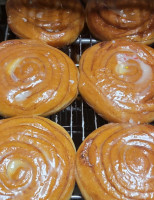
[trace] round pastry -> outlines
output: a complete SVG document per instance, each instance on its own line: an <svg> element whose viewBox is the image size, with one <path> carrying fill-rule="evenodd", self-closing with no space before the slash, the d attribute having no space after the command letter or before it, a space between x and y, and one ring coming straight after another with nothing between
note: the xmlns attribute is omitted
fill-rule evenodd
<svg viewBox="0 0 154 200"><path fill-rule="evenodd" d="M38 1L34 0L8 0L6 6L8 21L9 26L14 33L21 38L36 39L42 40L50 45L57 47L61 47L69 44L75 41L78 36L83 28L84 24L84 11L82 6L79 0L45 0L47 1L41 0Z"/></svg>
<svg viewBox="0 0 154 200"><path fill-rule="evenodd" d="M118 122L142 123L146 122L150 122L154 120L154 51L152 48L142 44L130 42L125 40L114 40L112 41L99 43L86 50L83 54L80 61L80 71L79 90L82 96L93 109L100 115L109 121Z"/></svg>
<svg viewBox="0 0 154 200"><path fill-rule="evenodd" d="M65 54L61 51L53 47L49 46L45 44L40 41L32 40L11 40L0 43L0 71L1 69L0 78L0 114L4 116L29 115L42 115L46 116L55 113L69 105L76 97L78 92L77 90L78 80L78 71L76 67L70 58Z"/></svg>
<svg viewBox="0 0 154 200"><path fill-rule="evenodd" d="M86 17L88 26L92 34L97 38L101 40L110 40L119 38L122 39L126 39L147 44L152 44L154 41L154 6L150 4L150 1L146 0L137 1L135 0L130 1L128 0L122 0L124 1L118 0L116 1L112 0L106 1L108 0L92 0L88 2L86 9Z"/></svg>
<svg viewBox="0 0 154 200"><path fill-rule="evenodd" d="M116 124L108 124L99 128L89 135L81 145L77 152L76 159L76 179L79 187L85 199L86 200L131 200L139 200L144 199L149 200L153 200L154 194L154 139L153 135L154 131L154 127L151 125L144 125Z"/></svg>
<svg viewBox="0 0 154 200"><path fill-rule="evenodd" d="M75 148L72 140L68 133L60 126L50 120L40 117L20 116L1 120L0 123L0 137L1 135L0 145L0 199L10 199L14 200L18 199L22 200L29 199L57 200L61 199L65 200L69 200L74 188L75 180Z"/></svg>

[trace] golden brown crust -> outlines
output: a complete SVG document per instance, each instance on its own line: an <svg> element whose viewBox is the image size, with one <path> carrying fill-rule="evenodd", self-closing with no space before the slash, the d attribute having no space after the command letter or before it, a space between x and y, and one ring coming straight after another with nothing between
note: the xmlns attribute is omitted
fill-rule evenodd
<svg viewBox="0 0 154 200"><path fill-rule="evenodd" d="M26 1L20 0L8 0L6 5L6 9L8 18L8 22L9 26L14 33L21 38L36 39L42 40L50 45L57 47L61 47L69 44L75 41L78 36L83 28L84 24L84 11L81 4L78 0L51 0L53 1L48 0L46 1L42 0L38 1L32 0L31 1L27 0Z"/></svg>
<svg viewBox="0 0 154 200"><path fill-rule="evenodd" d="M59 111L69 105L76 97L78 93L78 71L72 60L65 54L61 51L53 47L49 46L45 44L40 41L32 40L28 40L11 40L0 43L0 60L1 64L0 69L1 70L0 77L0 111L1 115L5 116L26 115L41 115L46 116Z"/></svg>
<svg viewBox="0 0 154 200"><path fill-rule="evenodd" d="M154 154L153 156L154 146L154 137L153 139L154 127L151 125L141 125L119 124L108 124L99 128L89 135L84 141L79 148L77 152L76 159L76 179L79 187L85 199L86 200L126 200L153 199L154 191L154 182L153 178L154 174L153 167Z"/></svg>
<svg viewBox="0 0 154 200"><path fill-rule="evenodd" d="M79 90L82 96L91 107L100 115L109 121L118 122L142 123L149 122L154 120L154 89L153 91L154 83L154 50L146 45L135 43L123 40L115 40L115 41L99 43L93 46L84 52L81 58L79 70L80 68Z"/></svg>
<svg viewBox="0 0 154 200"><path fill-rule="evenodd" d="M127 39L132 41L139 42L146 44L152 44L154 41L154 8L148 4L148 1L143 0L141 1L135 1L137 0L130 1L126 0L122 1L118 0L118 1L94 0L88 2L86 9L86 17L88 26L92 34L97 38L101 40L106 40L119 39L117 38L123 39Z"/></svg>
<svg viewBox="0 0 154 200"><path fill-rule="evenodd" d="M74 172L75 168L75 150L73 142L70 136L62 127L51 121L45 118L41 117L22 116L18 116L0 121L0 164L1 168L0 179L0 199L11 199L13 200L18 199L22 200L29 199L60 200L58 199L69 200L70 197L74 188L75 180L75 176Z"/></svg>

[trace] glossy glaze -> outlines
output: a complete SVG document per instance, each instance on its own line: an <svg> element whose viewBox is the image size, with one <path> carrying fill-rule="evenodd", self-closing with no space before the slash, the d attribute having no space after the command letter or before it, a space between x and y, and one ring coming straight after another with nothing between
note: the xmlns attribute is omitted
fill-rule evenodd
<svg viewBox="0 0 154 200"><path fill-rule="evenodd" d="M74 168L75 152L74 145L69 135L63 128L51 121L47 119L40 117L17 117L4 120L1 120L0 125L0 135L1 139L0 144L0 197L1 200L11 199L14 200L18 199L23 200L27 199L31 200L38 199L58 200L61 199L68 200L70 197L75 184L74 175Z"/></svg>
<svg viewBox="0 0 154 200"><path fill-rule="evenodd" d="M2 42L0 45L0 60L1 64L0 68L1 72L0 77L0 113L5 116L25 115L32 114L42 115L46 115L57 112L65 107L73 101L77 94L78 71L71 59L65 54L59 50L49 46L43 43L38 41L28 40L9 40L11 41Z"/></svg>
<svg viewBox="0 0 154 200"><path fill-rule="evenodd" d="M92 34L97 38L101 40L110 40L119 38L122 39L126 39L147 44L152 44L154 41L154 8L151 6L150 8L150 1L143 0L141 1L131 1L126 0L120 1L121 0L116 1L110 0L112 1L100 0L92 0L88 2L86 9L87 24Z"/></svg>
<svg viewBox="0 0 154 200"><path fill-rule="evenodd" d="M154 199L154 144L154 140L153 136L154 132L154 127L151 125L142 125L120 124L109 124L101 127L89 135L81 145L77 152L76 167L76 176L77 182L80 188L85 199L88 200L92 199L95 200L112 200L128 200L132 199L136 200L143 199Z"/></svg>
<svg viewBox="0 0 154 200"><path fill-rule="evenodd" d="M25 0L27 1L19 0L8 0L6 6L7 13L8 19L8 23L12 31L18 36L22 38L38 39L44 41L53 46L60 47L67 45L71 43L76 39L83 28L84 24L84 12L82 6L78 0L71 0L67 1L63 0L45 1L43 0L39 1L33 0Z"/></svg>
<svg viewBox="0 0 154 200"><path fill-rule="evenodd" d="M153 99L154 75L153 77L154 69L154 50L151 48L144 45L130 42L123 40L117 40L109 42L96 44L96 45L88 49L82 56L80 63L80 74L79 89L81 94L86 101L93 107L95 111L103 117L110 121L121 122L131 122L140 123L152 121L154 120L154 103Z"/></svg>

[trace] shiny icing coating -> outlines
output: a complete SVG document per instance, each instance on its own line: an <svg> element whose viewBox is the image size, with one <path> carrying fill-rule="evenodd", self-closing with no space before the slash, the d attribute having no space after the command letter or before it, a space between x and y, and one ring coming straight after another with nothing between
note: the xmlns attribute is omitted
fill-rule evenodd
<svg viewBox="0 0 154 200"><path fill-rule="evenodd" d="M115 0L117 1L111 0L108 1L104 0L92 0L87 3L86 12L86 18L88 26L92 34L97 38L101 40L111 40L120 38L121 39L127 39L132 41L139 42L147 44L152 44L154 41L154 7L149 1L143 0L139 1L133 0L132 1L126 0L120 1L122 0Z"/></svg>
<svg viewBox="0 0 154 200"><path fill-rule="evenodd" d="M65 200L69 200L75 183L75 177L74 173L75 163L75 150L74 145L68 133L61 127L55 123L47 119L40 117L32 117L28 116L20 117L22 116L1 120L0 123L0 134L1 138L0 143L0 199L3 200L11 199L14 200L18 199L23 200L27 199L30 200L38 199L51 200L57 200L61 199Z"/></svg>
<svg viewBox="0 0 154 200"><path fill-rule="evenodd" d="M114 41L103 43L99 43L86 50L82 56L80 62L80 71L79 90L82 96L93 109L100 115L109 121L119 122L123 122L140 123L149 122L154 120L154 89L153 91L154 83L154 50L151 48L142 44L139 44L122 40L112 40Z"/></svg>
<svg viewBox="0 0 154 200"><path fill-rule="evenodd" d="M85 200L112 200L138 200L144 199L149 200L154 198L154 128L152 125L142 125L120 124L108 124L99 128L89 135L84 141L79 148L77 152L76 161L76 179L79 187L83 195Z"/></svg>
<svg viewBox="0 0 154 200"><path fill-rule="evenodd" d="M83 28L84 24L84 11L81 4L79 0L66 0L68 1L62 0L38 0L40 1L32 0L8 0L6 4L6 8L8 20L8 24L11 29L15 34L21 38L36 39L42 40L50 45L57 47L61 47L69 44L75 41L78 36Z"/></svg>
<svg viewBox="0 0 154 200"><path fill-rule="evenodd" d="M36 114L37 115L48 115L57 112L62 109L69 105L76 97L78 92L77 90L78 78L78 71L72 60L65 54L61 51L53 47L47 45L39 41L31 40L11 40L0 43L0 71L1 69L0 78L0 111L1 115L8 116Z"/></svg>

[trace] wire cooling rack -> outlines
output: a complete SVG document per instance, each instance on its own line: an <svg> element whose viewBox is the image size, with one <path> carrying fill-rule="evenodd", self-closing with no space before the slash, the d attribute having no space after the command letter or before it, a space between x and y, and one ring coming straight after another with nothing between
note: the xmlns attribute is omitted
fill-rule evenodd
<svg viewBox="0 0 154 200"><path fill-rule="evenodd" d="M77 149L86 136L100 126L106 123L108 123L107 122L97 115L83 100L80 95L79 95L75 101L68 107L62 111L56 114L49 116L48 118L64 127L68 132L71 136L74 142ZM87 48L98 42L90 35L90 34L86 26L83 31L76 41L71 45L63 48L61 50L67 54L75 63L78 68L79 65L79 61L82 54ZM5 9L5 0L0 0L0 41L3 41L17 38L11 31L8 26L7 21ZM73 194L71 198L71 200L79 200L77 199L83 200L83 198L76 184Z"/></svg>
<svg viewBox="0 0 154 200"><path fill-rule="evenodd" d="M85 103L80 95L77 98L70 106L56 114L49 116L48 118L64 127L68 132L71 136L74 142L77 149L82 142L89 134L90 133L99 127L107 123L107 121L106 121L99 116ZM93 38L91 36L87 27L85 27L81 34L78 38L72 45L64 47L62 50L65 53L74 61L77 67L79 66L79 61L82 54L85 50L94 44L98 42L98 41ZM5 9L5 0L0 0L0 41L8 40L17 38L11 31L8 27ZM74 191L70 200L79 200L77 199L84 200L76 184Z"/></svg>

